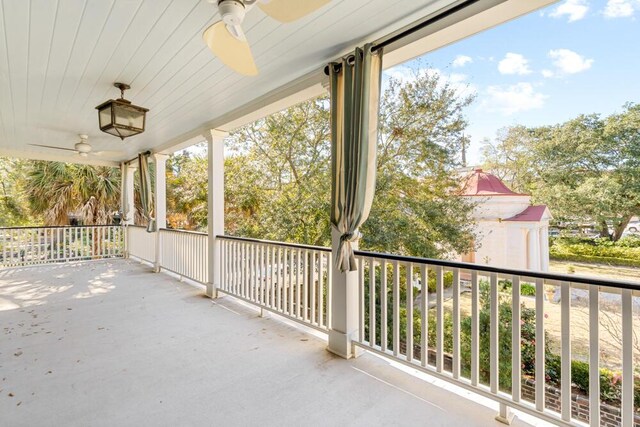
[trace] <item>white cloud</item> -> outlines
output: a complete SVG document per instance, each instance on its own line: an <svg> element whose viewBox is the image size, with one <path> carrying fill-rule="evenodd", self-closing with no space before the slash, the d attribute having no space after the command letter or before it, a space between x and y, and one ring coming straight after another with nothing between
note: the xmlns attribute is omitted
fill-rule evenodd
<svg viewBox="0 0 640 427"><path fill-rule="evenodd" d="M410 82L416 80L416 71L408 67L402 66L396 66L398 67L393 67L383 73L390 77L403 82Z"/></svg>
<svg viewBox="0 0 640 427"><path fill-rule="evenodd" d="M498 69L501 74L511 74L524 75L532 73L528 65L528 61L523 55L515 53L509 52L505 56L498 64Z"/></svg>
<svg viewBox="0 0 640 427"><path fill-rule="evenodd" d="M470 95L477 93L477 88L472 84L468 82L468 75L461 73L454 73L446 74L437 68L424 68L414 69L404 66L396 66L384 72L385 76L391 77L404 83L414 82L421 73L425 73L430 76L435 76L439 77L438 86L441 90L447 84L461 96ZM383 85L386 85L386 80L383 80Z"/></svg>
<svg viewBox="0 0 640 427"><path fill-rule="evenodd" d="M636 9L640 9L640 1L624 0L608 0L605 8L603 13L606 18L611 18L628 17L633 16Z"/></svg>
<svg viewBox="0 0 640 427"><path fill-rule="evenodd" d="M566 15L568 18L568 22L574 22L584 18L589 8L586 0L567 0L561 4L552 11L549 16L556 18L561 18Z"/></svg>
<svg viewBox="0 0 640 427"><path fill-rule="evenodd" d="M557 69L559 74L574 74L590 69L594 61L593 59L588 59L577 53L568 49L556 49L548 51L548 56L553 60L553 64Z"/></svg>
<svg viewBox="0 0 640 427"><path fill-rule="evenodd" d="M548 96L536 91L534 87L531 83L521 82L514 85L506 86L489 86L486 91L487 98L480 104L489 111L499 112L505 115L510 115L519 112L542 108L544 104L545 100Z"/></svg>
<svg viewBox="0 0 640 427"><path fill-rule="evenodd" d="M471 57L464 55L457 55L455 59L454 59L452 63L453 67L463 67L467 64L473 62L473 59Z"/></svg>
<svg viewBox="0 0 640 427"><path fill-rule="evenodd" d="M541 72L541 75L542 73L543 77L548 78L555 76L554 75L553 71L547 69L543 69Z"/></svg>

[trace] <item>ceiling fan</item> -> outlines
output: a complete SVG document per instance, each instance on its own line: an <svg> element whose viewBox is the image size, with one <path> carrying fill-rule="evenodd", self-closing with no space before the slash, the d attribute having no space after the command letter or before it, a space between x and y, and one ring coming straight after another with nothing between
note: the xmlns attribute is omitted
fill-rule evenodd
<svg viewBox="0 0 640 427"><path fill-rule="evenodd" d="M250 47L241 26L246 13L256 5L266 14L283 23L291 22L301 18L328 4L332 0L206 0L210 3L216 3L222 20L208 27L203 34L203 39L211 51L226 65L241 74L251 76L257 75L258 71L253 58Z"/></svg>
<svg viewBox="0 0 640 427"><path fill-rule="evenodd" d="M89 136L84 134L79 134L80 141L75 144L73 149L69 148L60 147L37 144L29 144L30 146L34 146L46 148L59 150L76 152L80 157L88 157L90 154L99 156L102 155L119 155L124 153L120 151L92 151L92 147L87 141Z"/></svg>

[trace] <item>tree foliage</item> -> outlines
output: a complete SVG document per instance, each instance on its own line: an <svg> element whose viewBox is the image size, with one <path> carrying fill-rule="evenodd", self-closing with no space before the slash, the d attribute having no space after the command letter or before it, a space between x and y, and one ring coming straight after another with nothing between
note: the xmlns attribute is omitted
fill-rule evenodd
<svg viewBox="0 0 640 427"><path fill-rule="evenodd" d="M468 248L471 237L470 205L454 195L459 183L454 172L466 125L463 113L473 98L462 96L436 73L417 72L408 80L389 79L381 101L376 193L370 217L363 227L362 248L425 256L439 256L452 251L462 252ZM227 234L319 245L330 245L330 139L329 102L325 96L298 105L253 123L233 133L229 138L228 155L225 161L225 224ZM183 154L171 163L177 172L168 181L173 188L169 197L176 210L187 214L186 221L195 228L206 228L206 158Z"/></svg>
<svg viewBox="0 0 640 427"><path fill-rule="evenodd" d="M111 222L113 212L119 211L120 185L120 170L115 168L55 162L35 161L25 166L25 173L22 185L32 212L37 215L41 215L46 225L68 225L70 213L79 214L84 224L107 224Z"/></svg>
<svg viewBox="0 0 640 427"><path fill-rule="evenodd" d="M19 185L23 177L23 171L22 162L16 159L0 158L0 227L27 225L30 219L28 204Z"/></svg>
<svg viewBox="0 0 640 427"><path fill-rule="evenodd" d="M450 252L465 252L469 248L473 225L470 219L471 204L455 195L460 183L454 169L460 165L458 157L465 139L463 133L467 125L463 111L473 100L472 96L463 96L438 74L423 70L414 72L408 81L390 78L381 100L380 127L378 150L378 172L375 198L369 219L363 227L363 248L429 257L438 257Z"/></svg>
<svg viewBox="0 0 640 427"><path fill-rule="evenodd" d="M640 104L627 104L621 113L613 114L604 118L597 114L583 115L557 125L528 128L517 126L502 130L494 143L485 145L484 154L487 167L509 182L516 191L530 192L535 202L548 204L556 220L579 222L588 221L596 223L602 236L618 240L632 216L640 214ZM609 230L609 225L613 226L613 234Z"/></svg>

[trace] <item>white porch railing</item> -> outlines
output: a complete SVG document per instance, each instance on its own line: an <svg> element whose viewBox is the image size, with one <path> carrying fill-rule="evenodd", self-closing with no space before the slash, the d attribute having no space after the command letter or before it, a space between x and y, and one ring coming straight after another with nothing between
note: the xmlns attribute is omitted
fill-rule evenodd
<svg viewBox="0 0 640 427"><path fill-rule="evenodd" d="M220 242L221 266L221 284L219 291L306 325L326 332L330 325L331 299L330 291L331 271L332 262L329 248L224 236L217 236Z"/></svg>
<svg viewBox="0 0 640 427"><path fill-rule="evenodd" d="M100 258L119 257L123 256L123 230L121 226L113 226L81 226L37 227L16 227L0 228L0 267L11 267Z"/></svg>
<svg viewBox="0 0 640 427"><path fill-rule="evenodd" d="M160 239L160 256L159 263L161 268L190 279L200 283L206 283L208 276L208 241L207 234L203 233L181 230L161 229L159 237Z"/></svg>
<svg viewBox="0 0 640 427"><path fill-rule="evenodd" d="M359 332L354 345L460 386L498 402L503 416L508 416L507 408L515 408L559 425L578 425L587 418L592 426L598 426L603 419L601 389L603 357L615 353L620 367L620 425L629 427L637 424L634 402L634 358L639 358L636 327L640 305L640 286L629 283L547 273L503 269L480 265L357 251L359 301L358 306ZM332 254L329 248L217 235L220 258L220 278L218 291L321 331L329 331L331 324L331 288ZM163 229L156 233L147 233L143 227L96 226L77 227L0 228L0 267L6 267L122 256L125 242L130 255L200 283L207 283L209 257L207 234ZM588 414L578 414L572 392L572 352L577 338L587 342ZM559 374L554 386L559 390L559 404L550 406L546 364L551 360ZM609 338L612 330L618 331L619 348L611 345ZM530 393L525 393L524 379L535 382ZM578 336L580 322L584 322L584 331ZM611 308L612 304L620 309L611 316ZM549 356L548 344L552 344L553 360Z"/></svg>
<svg viewBox="0 0 640 427"><path fill-rule="evenodd" d="M147 233L146 227L131 225L126 225L127 235L127 251L128 255L138 259L152 263L155 263L156 259L156 233Z"/></svg>
<svg viewBox="0 0 640 427"><path fill-rule="evenodd" d="M506 407L513 407L557 424L575 425L578 421L572 413L572 334L579 322L586 322L589 345L589 414L590 425L599 427L601 418L600 365L601 350L600 301L619 301L622 315L613 322L620 332L621 346L620 356L622 371L621 426L634 426L634 357L633 298L639 295L638 286L627 283L553 274L508 270L479 265L363 252L357 253L359 265L359 329L358 346L483 395L500 403L503 417L507 414ZM546 406L545 353L548 331L545 319L552 303L545 298L545 292L560 298L553 308L560 311L560 329L554 338L559 341L561 409L557 412ZM524 401L522 392L523 354L520 345L512 346L507 355L499 334L506 328L511 342L522 343L522 312L528 308L535 310L535 319L528 319L528 325L535 328L534 350L535 365L532 377L535 381L535 402ZM499 369L505 358L512 363L507 382ZM585 306L576 323L577 313L575 298L582 298ZM525 297L520 293L526 282L530 294L533 288L535 296ZM451 330L445 330L445 313L451 320ZM429 300L431 296L432 313L435 309L435 317L429 315ZM486 348L480 348L488 340L488 361ZM464 332L460 324L464 318L466 327ZM470 351L462 354L462 347ZM429 322L434 322L430 333ZM610 347L606 351L616 351Z"/></svg>

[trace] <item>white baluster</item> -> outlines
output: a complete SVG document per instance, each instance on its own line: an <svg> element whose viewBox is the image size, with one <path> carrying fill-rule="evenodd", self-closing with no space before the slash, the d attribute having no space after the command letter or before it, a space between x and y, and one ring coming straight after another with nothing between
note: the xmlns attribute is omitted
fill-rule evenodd
<svg viewBox="0 0 640 427"><path fill-rule="evenodd" d="M453 302L452 300L453 308L452 318L453 324L453 341L452 345L453 349L452 362L452 372L453 378L458 379L460 375L460 271L456 267L453 271L453 282L452 286L453 294Z"/></svg>
<svg viewBox="0 0 640 427"><path fill-rule="evenodd" d="M599 286L591 285L589 289L589 383L589 422L592 427L600 427L600 379L599 352L600 348L599 343Z"/></svg>
<svg viewBox="0 0 640 427"><path fill-rule="evenodd" d="M413 359L413 263L407 263L405 269L406 267L406 319L407 323L406 330L406 360L410 363Z"/></svg>

